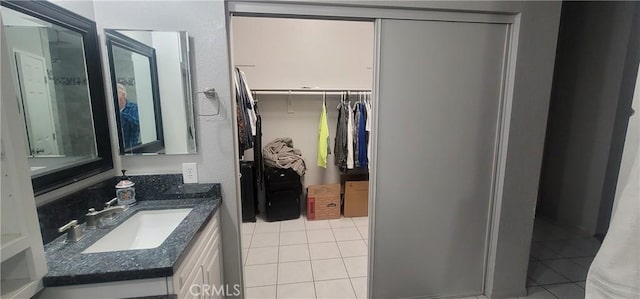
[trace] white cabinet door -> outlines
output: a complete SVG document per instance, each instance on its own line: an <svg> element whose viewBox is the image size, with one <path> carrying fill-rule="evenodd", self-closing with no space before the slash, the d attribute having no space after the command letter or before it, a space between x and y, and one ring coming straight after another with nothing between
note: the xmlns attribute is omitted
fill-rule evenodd
<svg viewBox="0 0 640 299"><path fill-rule="evenodd" d="M246 74L250 89L299 89L305 87L318 87L324 89L371 89L373 77L374 29L374 22L337 21L281 18L232 17L232 42L234 63Z"/></svg>
<svg viewBox="0 0 640 299"><path fill-rule="evenodd" d="M508 26L502 24L395 20L381 20L380 69L377 148L375 199L375 229L372 272L373 298L434 297L462 296L482 293L491 195L499 111L500 105Z"/></svg>
<svg viewBox="0 0 640 299"><path fill-rule="evenodd" d="M224 294L215 291L225 287L222 285L221 274L221 269L220 258L219 245L212 249L212 255L210 256L208 261L203 265L203 270L205 285L210 286L211 292L204 298L211 298L215 299L222 298ZM229 289L230 293L235 290Z"/></svg>
<svg viewBox="0 0 640 299"><path fill-rule="evenodd" d="M216 214L198 235L193 246L187 254L172 279L174 290L177 294L179 299L188 298L223 298L225 294L220 292L221 284L221 266L219 258L220 254L220 242L219 215Z"/></svg>
<svg viewBox="0 0 640 299"><path fill-rule="evenodd" d="M202 268L199 264L193 271L191 275L186 282L186 286L178 296L179 299L200 299L205 298L203 287L204 283L204 278Z"/></svg>

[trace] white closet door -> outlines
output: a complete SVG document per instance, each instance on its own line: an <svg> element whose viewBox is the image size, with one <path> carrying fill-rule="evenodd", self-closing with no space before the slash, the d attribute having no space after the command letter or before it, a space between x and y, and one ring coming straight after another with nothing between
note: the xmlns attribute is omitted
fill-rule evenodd
<svg viewBox="0 0 640 299"><path fill-rule="evenodd" d="M424 296L456 296L481 294L482 292L496 142L508 26L503 24L396 20L381 20L381 29L377 156L376 174L375 231L372 277L373 298L400 298Z"/></svg>

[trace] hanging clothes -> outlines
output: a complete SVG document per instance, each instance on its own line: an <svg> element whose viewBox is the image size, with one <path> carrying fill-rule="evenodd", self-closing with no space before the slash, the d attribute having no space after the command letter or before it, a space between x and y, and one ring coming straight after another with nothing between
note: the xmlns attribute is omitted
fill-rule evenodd
<svg viewBox="0 0 640 299"><path fill-rule="evenodd" d="M347 104L347 118L348 116L347 123L347 140L346 145L347 149L346 166L347 169L354 169L354 120L353 111L350 104Z"/></svg>
<svg viewBox="0 0 640 299"><path fill-rule="evenodd" d="M346 170L347 152L347 131L348 123L347 125L348 118L347 103L346 105L344 95L342 95L339 103L337 107L338 112L338 116L336 128L336 135L334 141L334 164L342 171Z"/></svg>
<svg viewBox="0 0 640 299"><path fill-rule="evenodd" d="M324 168L327 168L327 157L330 152L329 145L329 132L327 120L326 106L326 102L323 98L322 109L319 123L318 136L318 144L317 165Z"/></svg>
<svg viewBox="0 0 640 299"><path fill-rule="evenodd" d="M240 81L242 85L243 96L245 99L244 103L246 108L249 119L249 123L251 127L251 135L254 136L256 135L256 130L257 114L255 110L255 102L250 89L247 82L245 73L236 68L239 75Z"/></svg>
<svg viewBox="0 0 640 299"><path fill-rule="evenodd" d="M367 138L367 165L368 169L370 169L369 158L371 158L371 122L372 124L371 117L372 117L371 110L371 105L369 96L367 94L365 101L366 117L367 115L365 127Z"/></svg>
<svg viewBox="0 0 640 299"><path fill-rule="evenodd" d="M353 132L354 140L353 145L354 163L354 167L356 168L360 168L360 166L359 145L361 141L359 137L360 117L361 113L360 106L358 102L356 102L353 107L354 113L354 125Z"/></svg>
<svg viewBox="0 0 640 299"><path fill-rule="evenodd" d="M366 117L367 119L365 104L362 102L358 104L359 117L358 120L359 124L358 125L358 141L357 145L358 153L358 165L360 169L368 168L367 146L366 125Z"/></svg>
<svg viewBox="0 0 640 299"><path fill-rule="evenodd" d="M245 74L236 67L234 71L234 82L236 93L236 102L237 106L236 113L237 113L239 146L239 153L242 158L246 150L253 147L254 140L257 133L257 114L254 100L248 85Z"/></svg>
<svg viewBox="0 0 640 299"><path fill-rule="evenodd" d="M240 79L237 71L233 76L236 93L236 104L237 124L237 128L239 144L239 152L240 156L243 156L246 150L252 147L252 136L249 121L249 117L246 110L245 100L243 95L244 93L242 85L240 83Z"/></svg>

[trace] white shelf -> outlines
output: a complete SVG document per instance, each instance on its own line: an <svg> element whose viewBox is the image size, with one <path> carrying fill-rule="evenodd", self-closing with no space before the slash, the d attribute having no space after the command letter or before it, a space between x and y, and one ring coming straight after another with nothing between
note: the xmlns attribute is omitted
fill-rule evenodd
<svg viewBox="0 0 640 299"><path fill-rule="evenodd" d="M26 236L19 234L0 234L0 251L1 261L3 262L21 252L26 249L30 246L28 238Z"/></svg>
<svg viewBox="0 0 640 299"><path fill-rule="evenodd" d="M38 287L38 282L27 279L16 279L14 280L2 280L1 285L1 293L0 297L3 299L20 298L27 298L33 295L36 291Z"/></svg>

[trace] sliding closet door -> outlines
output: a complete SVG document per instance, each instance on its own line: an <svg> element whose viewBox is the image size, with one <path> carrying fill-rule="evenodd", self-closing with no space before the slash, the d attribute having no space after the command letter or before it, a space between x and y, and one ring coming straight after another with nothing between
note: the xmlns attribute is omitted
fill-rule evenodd
<svg viewBox="0 0 640 299"><path fill-rule="evenodd" d="M372 278L373 298L402 298L420 296L445 296L482 294L497 132L508 27L504 24L395 20L381 20L378 127L375 199L375 227Z"/></svg>

